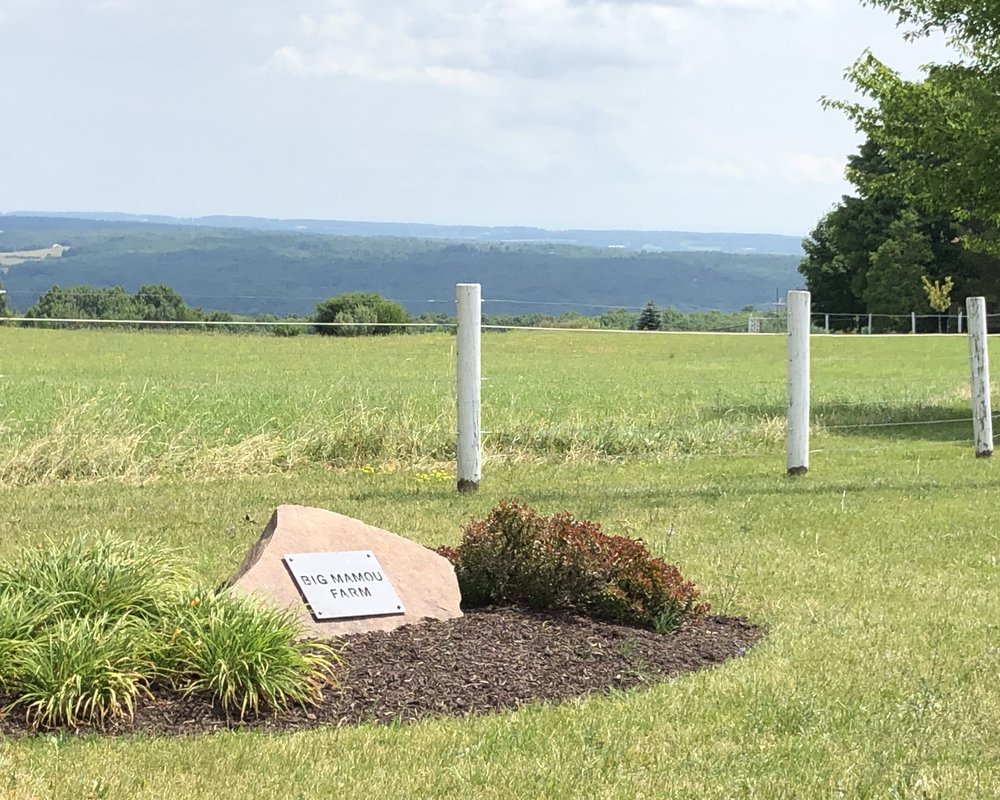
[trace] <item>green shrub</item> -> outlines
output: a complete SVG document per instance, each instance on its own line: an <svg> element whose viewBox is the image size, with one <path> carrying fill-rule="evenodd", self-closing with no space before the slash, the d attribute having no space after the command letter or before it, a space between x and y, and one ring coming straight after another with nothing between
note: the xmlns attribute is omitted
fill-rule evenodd
<svg viewBox="0 0 1000 800"><path fill-rule="evenodd" d="M264 606L252 598L206 590L192 596L176 609L175 625L169 635L169 644L160 657L163 670L185 694L207 693L228 713L238 712L241 719L249 711L257 711L262 707L283 711L291 703L314 704L321 699L323 687L332 681L336 657L331 646L300 640L301 624L292 612Z"/></svg>
<svg viewBox="0 0 1000 800"><path fill-rule="evenodd" d="M707 605L695 603L699 594L694 584L684 579L677 567L651 555L639 540L604 534L596 523L577 520L565 513L544 517L522 503L507 501L494 508L486 518L466 525L460 547L437 550L454 563L464 605L471 607L507 603L522 604L535 609L564 609L609 621L667 632L678 628L687 616L707 612Z"/></svg>
<svg viewBox="0 0 1000 800"><path fill-rule="evenodd" d="M312 320L320 325L316 327L318 333L325 335L354 336L376 334L400 333L406 329L387 325L391 323L407 323L410 319L408 313L402 305L397 302L387 299L376 293L358 292L347 292L328 299L318 304ZM328 323L378 323L379 325L332 325Z"/></svg>
<svg viewBox="0 0 1000 800"><path fill-rule="evenodd" d="M16 662L22 644L44 625L47 615L46 607L35 599L19 594L0 595L0 693L9 691L14 673L18 668Z"/></svg>
<svg viewBox="0 0 1000 800"><path fill-rule="evenodd" d="M132 717L137 696L151 693L156 684L168 684L185 693L206 692L228 712L246 713L263 707L280 710L290 703L309 704L319 701L323 686L332 682L336 658L330 646L298 641L304 631L294 614L259 605L254 599L207 591L191 593L188 572L175 566L169 553L105 537L72 539L64 547L25 552L16 562L0 564L0 690L9 700L7 711L22 710L37 727L88 724L103 725L111 717Z"/></svg>
<svg viewBox="0 0 1000 800"><path fill-rule="evenodd" d="M165 604L183 592L191 582L190 573L175 566L173 553L162 549L144 548L137 543L120 540L109 534L94 537L82 536L56 546L25 552L14 562L0 564L0 597L15 595L38 609L49 623L62 619L73 619L83 616L106 613L114 617L127 615L153 620L161 615Z"/></svg>
<svg viewBox="0 0 1000 800"><path fill-rule="evenodd" d="M137 695L148 692L151 663L142 656L149 651L150 631L143 622L101 615L76 619L63 619L45 627L33 637L16 642L7 659L5 687L15 698L6 711L24 708L28 718L37 726L75 725L86 722L102 725L108 718L132 716Z"/></svg>

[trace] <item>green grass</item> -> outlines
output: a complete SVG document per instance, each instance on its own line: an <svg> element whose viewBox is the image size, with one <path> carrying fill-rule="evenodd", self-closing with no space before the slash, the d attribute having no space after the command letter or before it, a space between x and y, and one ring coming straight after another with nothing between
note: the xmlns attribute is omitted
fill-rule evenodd
<svg viewBox="0 0 1000 800"><path fill-rule="evenodd" d="M22 714L37 728L86 722L102 725L110 718L131 717L137 695L149 695L148 677L154 666L148 658L150 631L138 619L105 614L60 619L48 624L31 637L16 642L13 656L4 665L10 678L7 687L14 697L4 712L12 714Z"/></svg>
<svg viewBox="0 0 1000 800"><path fill-rule="evenodd" d="M0 380L0 481L11 486L63 480L125 480L138 483L164 476L211 478L269 472L311 464L360 465L371 462L441 463L454 458L454 337L447 334L361 339L298 337L293 340L190 333L123 333L111 331L45 331L0 329L0 345L11 357ZM784 337L745 337L542 332L487 335L484 340L484 440L492 459L584 462L620 458L664 459L687 455L755 455L781 447L784 427ZM959 337L899 339L833 337L816 340L814 406L818 428L891 422L968 418L964 341ZM964 435L964 429L948 426L930 429L933 437ZM883 352L891 341L895 358L873 355Z"/></svg>
<svg viewBox="0 0 1000 800"><path fill-rule="evenodd" d="M430 544L457 543L462 523L513 496L548 514L563 510L647 541L653 553L676 562L718 612L742 614L769 626L766 640L741 660L646 689L470 719L441 719L403 726L324 729L285 735L234 733L176 739L78 739L56 735L0 743L0 797L27 798L595 797L632 798L995 797L1000 780L1000 504L1000 465L974 458L969 422L965 341L957 337L817 337L813 348L814 410L822 427L813 438L812 471L802 479L785 477L783 430L784 338L525 333L484 338L484 426L492 438L480 494L457 495L451 464L453 338L444 335L352 341L0 330L5 358L0 458L45 435L64 408L60 397L134 398L119 405L147 453L188 452L187 461L154 460L142 475L111 471L90 479L3 481L0 557L10 558L43 541L99 530L177 550L206 582L229 577L278 504L289 501L331 508ZM256 461L213 476L206 453L263 434L294 439L311 424L330 437L361 396L390 432L356 428L357 439L412 436L412 449L367 445L334 468L323 457L302 456L290 468ZM835 428L938 421L930 425Z"/></svg>
<svg viewBox="0 0 1000 800"><path fill-rule="evenodd" d="M290 704L309 705L322 700L322 688L337 681L335 647L300 642L304 629L293 611L268 608L252 598L236 596L224 590L192 588L188 572L177 566L175 553L153 541L122 540L109 533L101 536L75 535L66 541L20 552L0 564L0 684L6 703L0 713L22 713L35 730L65 726L93 725L102 729L110 718L132 718L137 696L153 697L155 687L172 687L186 695L199 694L241 720L249 710L286 710Z"/></svg>
<svg viewBox="0 0 1000 800"><path fill-rule="evenodd" d="M304 630L294 611L265 607L257 599L204 589L184 605L176 617L176 627L163 657L168 672L186 695L199 694L210 696L233 718L243 719L249 711L276 709L285 711L291 704L306 705L320 702L324 686L336 682L336 645L312 643L306 648L296 641Z"/></svg>

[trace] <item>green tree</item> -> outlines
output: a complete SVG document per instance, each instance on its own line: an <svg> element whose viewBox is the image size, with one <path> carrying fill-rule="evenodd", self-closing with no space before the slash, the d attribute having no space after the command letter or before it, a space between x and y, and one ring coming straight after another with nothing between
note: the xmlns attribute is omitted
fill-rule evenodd
<svg viewBox="0 0 1000 800"><path fill-rule="evenodd" d="M849 69L849 76L865 100L861 102L826 101L845 111L859 130L879 145L896 169L891 179L892 187L925 208L950 215L965 226L960 235L969 248L1000 255L1000 162L996 157L1000 143L1000 5L992 0L863 0L866 4L881 7L895 16L911 39L942 31L962 57L957 63L926 65L924 80L906 80L868 51ZM889 180L884 175L871 180L875 189Z"/></svg>
<svg viewBox="0 0 1000 800"><path fill-rule="evenodd" d="M350 310L343 310L336 313L333 321L342 324L325 330L333 335L344 336L363 336L378 332L379 328L364 323L375 323L379 322L376 309L367 305L360 305Z"/></svg>
<svg viewBox="0 0 1000 800"><path fill-rule="evenodd" d="M914 212L908 211L890 226L888 238L871 254L871 268L867 274L863 296L867 309L872 313L890 315L929 310L927 299L922 288L921 279L934 258L929 239L920 229L919 220Z"/></svg>
<svg viewBox="0 0 1000 800"><path fill-rule="evenodd" d="M122 320L135 319L138 314L134 298L121 287L101 288L86 286L67 287L63 288L55 285L43 295L27 310L26 317L54 319L62 318L96 320Z"/></svg>
<svg viewBox="0 0 1000 800"><path fill-rule="evenodd" d="M877 144L868 139L848 160L848 174L859 189L859 196L844 196L838 204L820 220L802 246L806 254L798 269L805 277L815 308L846 314L860 313L867 310L863 296L872 255L887 238L889 227L907 205L903 199L889 191L871 192L861 188L859 176L887 174L891 170ZM837 321L842 326L848 324L842 319Z"/></svg>
<svg viewBox="0 0 1000 800"><path fill-rule="evenodd" d="M929 304L939 315L947 311L952 304L951 295L954 284L951 276L946 276L943 282L938 280L932 281L925 275L920 278ZM942 332L942 320L938 315L938 333Z"/></svg>
<svg viewBox="0 0 1000 800"><path fill-rule="evenodd" d="M643 331L652 331L659 330L661 325L661 318L659 310L653 301L649 301L643 309L636 324L636 329Z"/></svg>
<svg viewBox="0 0 1000 800"><path fill-rule="evenodd" d="M161 284L141 286L135 296L136 309L140 319L162 321L180 321L197 319L203 315L195 313L194 309L189 308L180 294L171 287Z"/></svg>
<svg viewBox="0 0 1000 800"><path fill-rule="evenodd" d="M610 329L629 330L634 328L638 321L638 315L634 312L624 308L619 308L606 311L599 316L599 324L601 328Z"/></svg>
<svg viewBox="0 0 1000 800"><path fill-rule="evenodd" d="M872 271L888 263L890 244L876 263L872 258L880 248L907 228L915 228L932 250L929 271L936 280L947 274L954 276L957 291L966 293L975 290L989 297L1000 297L1000 261L964 249L958 241L961 227L952 214L927 209L914 199L906 196L891 180L897 173L878 143L869 138L848 161L848 175L857 187L858 196L845 196L837 206L821 219L803 245L806 255L799 267L813 296L814 308L851 314L878 311L868 301L874 297L877 306L882 307L889 301L885 275L880 278ZM855 324L851 318L835 318L832 325L843 328ZM891 313L909 312L913 308L900 308ZM896 275L908 280L911 276Z"/></svg>
<svg viewBox="0 0 1000 800"><path fill-rule="evenodd" d="M685 331L694 329L694 323L690 315L685 314L672 306L662 309L660 313L661 321L661 330L676 331Z"/></svg>
<svg viewBox="0 0 1000 800"><path fill-rule="evenodd" d="M942 313L948 310L951 305L951 292L953 288L953 282L951 276L946 276L943 282L936 280L932 282L926 275L921 277L921 280L929 305L935 310Z"/></svg>
<svg viewBox="0 0 1000 800"><path fill-rule="evenodd" d="M402 332L404 328L392 327L378 327L366 325L357 326L347 324L330 326L329 323L377 323L384 326L409 322L409 315L403 306L376 293L356 292L348 292L330 298L318 304L312 322L321 323L316 329L319 333L327 335L356 335L379 334Z"/></svg>

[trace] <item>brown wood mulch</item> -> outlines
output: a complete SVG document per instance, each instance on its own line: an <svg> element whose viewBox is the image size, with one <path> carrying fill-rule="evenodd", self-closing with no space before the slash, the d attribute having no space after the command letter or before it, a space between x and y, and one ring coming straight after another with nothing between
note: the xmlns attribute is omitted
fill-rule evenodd
<svg viewBox="0 0 1000 800"><path fill-rule="evenodd" d="M253 715L241 721L227 718L224 713L199 696L184 698L164 692L138 702L133 720L112 720L101 732L82 726L71 733L114 735L183 735L236 728L285 732L325 725L341 726L367 722L405 722L432 716L480 714L514 708L533 701L558 701L591 693L632 688L714 665L745 654L761 637L763 629L739 617L707 616L668 636L571 615L499 608L468 611L462 618L402 627L394 631L362 634L344 638L340 650L344 663L339 672L339 686L327 690L320 706ZM0 736L20 736L37 734L19 714L0 715Z"/></svg>

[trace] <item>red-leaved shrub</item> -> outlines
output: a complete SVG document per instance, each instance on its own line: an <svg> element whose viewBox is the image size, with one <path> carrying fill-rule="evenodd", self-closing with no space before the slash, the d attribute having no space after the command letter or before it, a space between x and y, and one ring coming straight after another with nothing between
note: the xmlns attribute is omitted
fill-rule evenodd
<svg viewBox="0 0 1000 800"><path fill-rule="evenodd" d="M699 594L694 584L684 579L677 567L653 556L641 542L627 537L604 534L595 522L576 520L566 512L547 517L516 501L504 501L492 510L486 518L466 525L460 547L439 547L438 552L454 563L465 607L510 603L522 604L531 608L571 610L595 618L665 632L675 630L687 616L704 613L709 606L695 602Z"/></svg>

